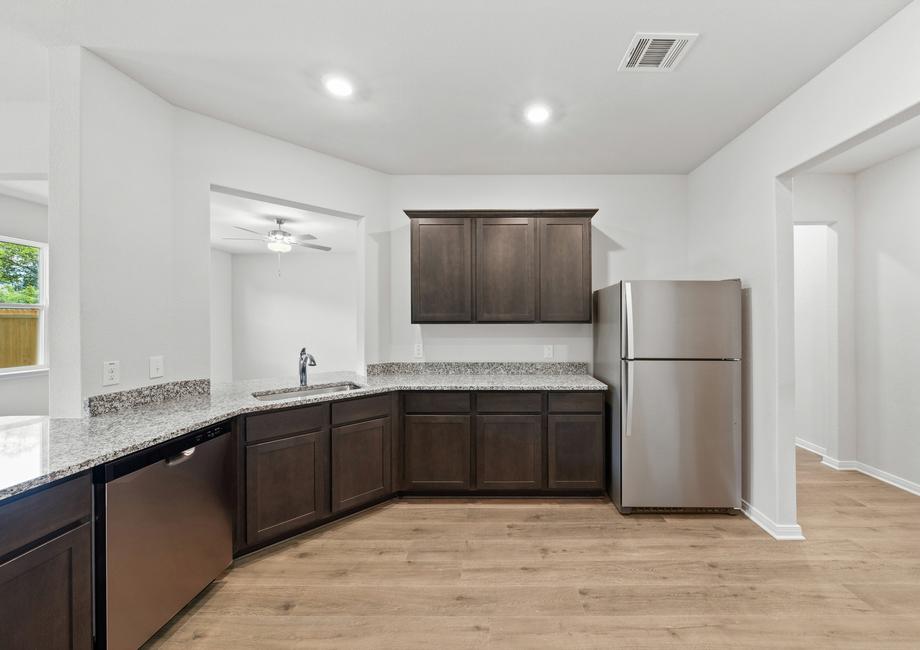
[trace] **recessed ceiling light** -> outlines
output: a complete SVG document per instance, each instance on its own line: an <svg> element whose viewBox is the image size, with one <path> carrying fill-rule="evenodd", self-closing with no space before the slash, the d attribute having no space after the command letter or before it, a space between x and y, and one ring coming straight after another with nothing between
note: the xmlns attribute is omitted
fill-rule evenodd
<svg viewBox="0 0 920 650"><path fill-rule="evenodd" d="M354 91L353 84L347 79L339 75L327 75L323 80L323 84L328 92L335 97L344 98L350 97Z"/></svg>
<svg viewBox="0 0 920 650"><path fill-rule="evenodd" d="M546 123L550 118L552 114L551 110L547 105L540 103L536 103L527 107L524 114L527 121L532 124L539 125Z"/></svg>

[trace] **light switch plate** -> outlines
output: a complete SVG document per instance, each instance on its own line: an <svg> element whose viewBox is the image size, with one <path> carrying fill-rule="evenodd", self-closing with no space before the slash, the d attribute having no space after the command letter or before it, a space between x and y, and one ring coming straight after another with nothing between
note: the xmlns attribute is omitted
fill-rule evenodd
<svg viewBox="0 0 920 650"><path fill-rule="evenodd" d="M160 378L164 376L164 357L160 355L161 356L151 356L149 359L149 376L151 379L156 378Z"/></svg>
<svg viewBox="0 0 920 650"><path fill-rule="evenodd" d="M423 356L423 345L420 343L416 343L414 346L414 357L417 358L422 358Z"/></svg>
<svg viewBox="0 0 920 650"><path fill-rule="evenodd" d="M543 345L543 359L552 359L554 355L554 345Z"/></svg>
<svg viewBox="0 0 920 650"><path fill-rule="evenodd" d="M120 384L120 361L107 361L103 363L103 369L102 386L108 386Z"/></svg>

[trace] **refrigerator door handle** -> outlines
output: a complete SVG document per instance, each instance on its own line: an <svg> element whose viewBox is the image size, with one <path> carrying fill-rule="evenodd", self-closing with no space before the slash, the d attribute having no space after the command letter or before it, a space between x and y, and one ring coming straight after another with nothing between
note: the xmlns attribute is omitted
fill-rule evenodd
<svg viewBox="0 0 920 650"><path fill-rule="evenodd" d="M624 308L626 319L625 328L626 354L626 358L630 359L634 358L634 339L633 312L632 282L624 282L625 303Z"/></svg>
<svg viewBox="0 0 920 650"><path fill-rule="evenodd" d="M625 403L625 421L624 432L626 437L631 437L632 432L633 398L634 388L633 390L634 378L634 364L625 361L626 369L626 379L624 388L625 398L624 405Z"/></svg>

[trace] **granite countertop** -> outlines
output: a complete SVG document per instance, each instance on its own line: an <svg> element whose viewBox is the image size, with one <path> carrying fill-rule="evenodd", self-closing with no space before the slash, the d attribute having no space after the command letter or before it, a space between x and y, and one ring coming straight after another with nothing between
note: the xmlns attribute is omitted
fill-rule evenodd
<svg viewBox="0 0 920 650"><path fill-rule="evenodd" d="M261 401L251 395L255 392L277 392L298 387L297 378L251 380L212 385L210 394L189 396L161 403L98 416L80 418L0 417L0 501L31 489L78 473L104 463L241 414L357 397L399 390L519 390L602 391L607 386L586 374L438 374L421 373L362 375L349 372L313 373L310 387L350 382L360 387L351 391L272 401Z"/></svg>

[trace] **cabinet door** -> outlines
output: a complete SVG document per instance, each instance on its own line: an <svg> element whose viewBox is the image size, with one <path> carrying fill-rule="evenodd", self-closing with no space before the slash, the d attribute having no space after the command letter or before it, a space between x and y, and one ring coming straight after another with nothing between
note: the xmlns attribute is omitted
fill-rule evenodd
<svg viewBox="0 0 920 650"><path fill-rule="evenodd" d="M340 512L380 498L391 492L391 428L390 417L332 428L332 512Z"/></svg>
<svg viewBox="0 0 920 650"><path fill-rule="evenodd" d="M90 649L92 644L91 524L84 524L0 565L0 648L57 648Z"/></svg>
<svg viewBox="0 0 920 650"><path fill-rule="evenodd" d="M589 218L564 218L540 217L539 222L539 249L540 261L539 288L540 312L539 319L543 322L591 322L591 223Z"/></svg>
<svg viewBox="0 0 920 650"><path fill-rule="evenodd" d="M271 540L320 518L328 513L327 494L327 449L328 429L268 442L246 446L246 498L247 544L254 544Z"/></svg>
<svg viewBox="0 0 920 650"><path fill-rule="evenodd" d="M596 490L602 489L604 476L603 415L550 415L547 422L548 444L548 488L553 489Z"/></svg>
<svg viewBox="0 0 920 650"><path fill-rule="evenodd" d="M484 489L538 489L544 486L543 470L542 415L478 415L477 420L477 487Z"/></svg>
<svg viewBox="0 0 920 650"><path fill-rule="evenodd" d="M477 291L477 322L534 322L537 317L535 280L537 267L536 230L536 220L531 218L503 217L477 219L476 253L477 265L476 283Z"/></svg>
<svg viewBox="0 0 920 650"><path fill-rule="evenodd" d="M472 299L473 295L472 270L472 220L467 218L416 218L411 220L411 317L413 323L432 322L471 322L473 318Z"/></svg>
<svg viewBox="0 0 920 650"><path fill-rule="evenodd" d="M465 490L470 488L471 420L470 415L405 415L404 420L404 485L407 490Z"/></svg>

